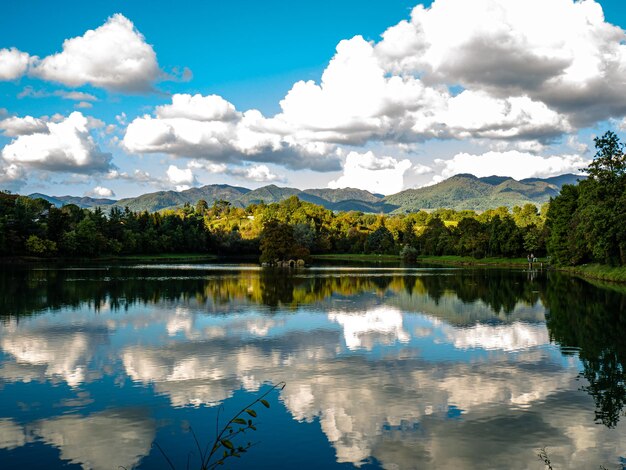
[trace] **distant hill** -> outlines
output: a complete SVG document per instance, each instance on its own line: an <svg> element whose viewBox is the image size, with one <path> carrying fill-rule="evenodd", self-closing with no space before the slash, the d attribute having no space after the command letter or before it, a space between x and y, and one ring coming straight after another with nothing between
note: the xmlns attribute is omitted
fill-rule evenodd
<svg viewBox="0 0 626 470"><path fill-rule="evenodd" d="M117 202L117 201L111 199L71 196L50 196L39 193L34 193L27 196L34 198L41 198L46 200L58 207L69 204L74 204L82 208L102 207L109 206Z"/></svg>
<svg viewBox="0 0 626 470"><path fill-rule="evenodd" d="M187 203L194 204L200 199L206 200L209 205L218 200L225 200L232 202L237 200L244 195L251 191L247 188L232 186L224 184L218 184L216 185L209 185L198 188L193 188L179 192L175 191L162 191L144 194L138 197L122 199L116 202L115 206L122 208L128 207L132 211L142 211L146 210L151 212L179 207Z"/></svg>
<svg viewBox="0 0 626 470"><path fill-rule="evenodd" d="M128 208L133 211L156 211L179 207L187 203L194 205L201 198L211 205L218 200L225 200L238 207L245 207L251 204L279 202L295 195L302 200L323 206L328 209L338 211L356 211L376 213L401 213L442 208L449 208L459 210L467 209L480 211L501 206L513 207L531 203L539 206L558 194L563 184L575 184L577 180L586 177L569 174L548 178L530 178L518 181L510 177L492 176L479 178L469 174L459 174L432 186L407 190L386 197L363 190L351 188L333 189L300 189L270 185L253 190L225 184L208 185L183 191L160 191L122 200L83 198L70 196L52 197L37 193L30 197L41 197L58 206L70 203L89 208L94 206Z"/></svg>
<svg viewBox="0 0 626 470"><path fill-rule="evenodd" d="M383 196L370 193L369 191L353 188L345 188L335 189L325 188L323 189L307 189L302 192L304 193L313 195L330 202L335 203L350 201L357 201L373 203L380 202Z"/></svg>
<svg viewBox="0 0 626 470"><path fill-rule="evenodd" d="M298 189L286 187L282 188L272 184L272 185L265 186L248 192L235 201L230 201L241 207L245 207L251 204L268 203L278 202L288 198L293 195L299 195L302 191Z"/></svg>
<svg viewBox="0 0 626 470"><path fill-rule="evenodd" d="M406 190L396 194L385 197L383 201L396 208L392 212L409 212L424 209L450 208L458 210L467 209L481 211L502 206L512 207L521 206L528 203L540 205L559 194L561 187L565 184L575 184L577 180L586 177L569 174L545 179L537 178L531 178L518 181L509 177L492 176L480 178L469 174L459 174L437 184L422 188Z"/></svg>

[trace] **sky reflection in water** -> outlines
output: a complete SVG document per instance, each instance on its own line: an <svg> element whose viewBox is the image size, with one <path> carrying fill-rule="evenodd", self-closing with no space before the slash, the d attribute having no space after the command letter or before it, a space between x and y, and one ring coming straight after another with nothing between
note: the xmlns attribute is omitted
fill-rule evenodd
<svg viewBox="0 0 626 470"><path fill-rule="evenodd" d="M284 380L288 386L272 399L273 407L260 413L259 431L253 437L261 442L231 468L323 468L335 465L392 468L544 468L536 455L539 448L547 446L554 468L587 468L618 465L626 450L626 436L622 422L624 346L612 344L604 321L624 304L624 295L551 273L529 280L524 272L412 269L320 269L285 275L245 267L175 266L110 267L96 270L7 270L0 274L0 290L6 300L0 319L0 464L6 468L42 465L51 469L72 463L88 468L166 467L166 462L152 444L156 440L182 469L195 446L188 428L207 439L214 430L217 405L224 404L226 416L269 384ZM580 299L601 313L598 325L586 324L587 336L570 329L580 315L593 322ZM609 379L602 375L607 368L614 372Z"/></svg>

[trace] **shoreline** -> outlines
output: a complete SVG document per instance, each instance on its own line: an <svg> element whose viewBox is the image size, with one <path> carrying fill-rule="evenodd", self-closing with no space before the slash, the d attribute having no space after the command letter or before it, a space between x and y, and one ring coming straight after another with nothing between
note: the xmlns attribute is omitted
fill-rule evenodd
<svg viewBox="0 0 626 470"><path fill-rule="evenodd" d="M626 267L613 267L595 264L567 267L569 266L556 266L548 264L544 259L542 267L542 261L535 262L533 267L553 270L582 278L586 280L592 280L608 282L616 284L626 284ZM524 258L485 258L479 259L468 257L445 255L443 256L422 256L417 258L416 263L472 267L527 268L529 262ZM343 261L374 262L402 262L401 258L397 255L348 254L334 254L332 255L312 255L313 260Z"/></svg>
<svg viewBox="0 0 626 470"><path fill-rule="evenodd" d="M0 257L0 265L4 265L13 263L20 264L45 263L47 264L66 263L81 263L104 262L133 261L143 262L162 261L180 262L199 261L215 261L221 258L213 254L195 254L191 253L183 254L171 254L136 255L112 255L92 258L76 257L48 257L22 256Z"/></svg>
<svg viewBox="0 0 626 470"><path fill-rule="evenodd" d="M52 257L48 258L25 256L13 256L0 258L0 265L44 263L49 264L70 263L115 262L203 262L230 261L251 262L256 261L255 257L244 257L222 256L211 254L183 253L178 254L169 253L165 254L105 256L87 259L81 258ZM576 266L553 266L545 262L537 261L534 267L554 270L588 280L594 280L626 285L626 267L613 267L595 264ZM528 264L526 258L477 258L448 255L446 256L422 256L417 258L416 263L450 266L476 267L526 268ZM311 256L311 261L327 261L367 263L377 264L382 263L404 263L399 255L359 254L324 254Z"/></svg>

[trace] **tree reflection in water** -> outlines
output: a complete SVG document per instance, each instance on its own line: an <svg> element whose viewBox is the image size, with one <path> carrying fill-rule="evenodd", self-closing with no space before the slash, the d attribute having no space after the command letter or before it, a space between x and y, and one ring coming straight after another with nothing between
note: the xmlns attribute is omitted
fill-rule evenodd
<svg viewBox="0 0 626 470"><path fill-rule="evenodd" d="M571 348L576 348L584 367L581 375L590 383L582 388L593 397L596 405L596 420L611 428L617 425L626 401L626 295L615 288L598 288L579 279L556 275L551 276L542 295L542 299L547 309L547 324L552 340L561 345L564 353L571 353Z"/></svg>
<svg viewBox="0 0 626 470"><path fill-rule="evenodd" d="M7 321L64 308L77 308L85 303L97 309L104 305L114 311L127 309L136 304L152 304L165 301L192 300L209 314L247 305L266 305L271 313L279 308L288 310L334 298L348 297L366 293L396 297L395 304L403 311L423 312L424 305L435 305L452 299L464 308L435 314L450 324L471 326L480 322L504 322L520 303L532 306L540 302L545 306L550 339L561 346L564 354L578 354L583 364L582 375L588 383L582 388L593 397L596 405L596 419L611 429L620 421L626 401L626 294L616 289L599 288L581 280L554 273L529 281L519 272L490 270L454 270L436 275L409 273L405 271L383 271L368 275L335 275L332 271L312 273L308 271L289 272L272 270L203 270L196 267L171 269L167 267L146 267L141 269L108 266L99 268L60 270L7 269L0 271L0 289L3 299L0 321ZM478 304L487 308L471 309Z"/></svg>

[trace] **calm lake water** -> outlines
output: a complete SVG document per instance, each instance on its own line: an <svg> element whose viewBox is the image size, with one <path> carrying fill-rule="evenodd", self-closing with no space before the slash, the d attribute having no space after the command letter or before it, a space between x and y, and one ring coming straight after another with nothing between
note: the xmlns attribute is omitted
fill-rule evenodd
<svg viewBox="0 0 626 470"><path fill-rule="evenodd" d="M199 455L193 433L203 445L214 437L218 409L221 423L281 380L287 386L266 396L271 408L255 405L257 431L248 431L239 442L256 444L239 459L227 459L225 468L258 468L513 469L545 468L537 453L543 448L555 469L623 468L626 461L625 371L626 359L626 296L616 288L606 289L552 272L417 268L312 268L289 274L240 265L81 266L69 269L3 267L0 271L0 468L170 468L160 446L176 468L199 468Z"/></svg>

